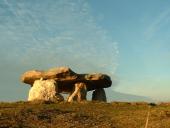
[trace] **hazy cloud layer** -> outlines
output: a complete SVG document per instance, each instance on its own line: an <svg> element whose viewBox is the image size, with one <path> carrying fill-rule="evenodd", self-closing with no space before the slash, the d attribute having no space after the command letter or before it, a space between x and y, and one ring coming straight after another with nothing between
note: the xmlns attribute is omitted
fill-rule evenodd
<svg viewBox="0 0 170 128"><path fill-rule="evenodd" d="M0 3L0 59L0 69L4 74L0 75L0 100L5 99L5 94L1 92L2 91L10 89L13 91L16 99L24 95L23 92L24 88L19 87L19 77L21 73L32 68L37 69L47 69L50 67L65 65L65 66L69 66L78 72L105 72L113 76L117 63L116 64L117 53L118 55L117 43L107 36L107 32L100 27L97 23L90 11L90 7L86 0L49 0L51 1L43 0L24 0L20 1L12 0L2 0ZM17 91L21 94L15 94Z"/></svg>

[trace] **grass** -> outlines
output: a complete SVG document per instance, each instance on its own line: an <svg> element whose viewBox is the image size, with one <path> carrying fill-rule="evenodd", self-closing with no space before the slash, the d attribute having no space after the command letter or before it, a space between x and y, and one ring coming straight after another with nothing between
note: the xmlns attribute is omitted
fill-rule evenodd
<svg viewBox="0 0 170 128"><path fill-rule="evenodd" d="M42 102L17 102L13 103L0 103L0 128L75 128L73 127L82 128L90 128L88 127L95 128L144 128L145 126L148 110L150 113L148 124L148 128L170 128L170 104L161 104L159 105L143 103L112 102L112 103L93 102L73 103L68 103L62 102L58 103Z"/></svg>

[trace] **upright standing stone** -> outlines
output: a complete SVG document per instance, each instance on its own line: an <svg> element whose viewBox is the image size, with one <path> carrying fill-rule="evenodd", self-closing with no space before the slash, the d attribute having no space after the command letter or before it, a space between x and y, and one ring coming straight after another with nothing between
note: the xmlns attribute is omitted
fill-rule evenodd
<svg viewBox="0 0 170 128"><path fill-rule="evenodd" d="M45 80L39 79L41 80L35 80L35 81L29 92L28 101L40 100L47 101L61 101L65 99L58 93L58 90L55 80L49 79L50 80Z"/></svg>
<svg viewBox="0 0 170 128"><path fill-rule="evenodd" d="M102 88L98 89L95 89L97 90L93 91L92 97L92 101L102 101L107 102L106 93L105 95L105 90Z"/></svg>
<svg viewBox="0 0 170 128"><path fill-rule="evenodd" d="M74 99L75 97L77 101L80 102L84 100L86 100L87 91L86 84L82 82L78 82L77 84L76 82L74 89L73 88L73 93L69 96L67 101L70 102L72 102Z"/></svg>

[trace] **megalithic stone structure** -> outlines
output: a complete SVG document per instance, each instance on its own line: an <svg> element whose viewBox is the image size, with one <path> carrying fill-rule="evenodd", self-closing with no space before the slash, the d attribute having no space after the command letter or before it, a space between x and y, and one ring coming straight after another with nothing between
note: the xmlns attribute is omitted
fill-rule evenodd
<svg viewBox="0 0 170 128"><path fill-rule="evenodd" d="M47 80L51 80L55 81L54 83L57 89L56 93L59 93L57 94L64 92L68 93L72 93L74 92L76 88L75 85L78 83L84 83L86 86L86 90L89 91L101 89L110 87L112 83L112 82L109 76L105 74L97 73L99 74L78 74L72 71L70 68L66 67L56 67L58 68L53 68L46 71L33 70L25 72L21 77L21 81L24 83L28 84L32 87L35 86L35 81L38 80L43 79L44 81ZM80 92L76 92L76 94L80 93ZM43 85L43 86L47 86L48 85ZM81 89L77 89L79 90L81 91ZM47 84L47 82L45 83Z"/></svg>

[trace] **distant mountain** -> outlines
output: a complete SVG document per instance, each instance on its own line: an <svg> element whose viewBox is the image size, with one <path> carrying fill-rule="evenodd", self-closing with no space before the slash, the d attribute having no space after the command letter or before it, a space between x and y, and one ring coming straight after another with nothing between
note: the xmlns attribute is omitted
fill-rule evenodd
<svg viewBox="0 0 170 128"><path fill-rule="evenodd" d="M143 102L141 101L148 102L153 102L153 99L152 99L148 97L135 95L131 94L123 93L111 90L108 90L107 88L106 93L108 101L109 102L116 101L120 101L135 102Z"/></svg>
<svg viewBox="0 0 170 128"><path fill-rule="evenodd" d="M157 102L151 98L143 96L140 96L131 94L118 92L113 90L109 88L107 89L105 89L106 94L107 98L107 101L110 102L118 101L123 102ZM91 102L92 96L92 92L94 91L89 91L87 96L87 100L90 100ZM66 97L68 96L64 94L65 99Z"/></svg>

